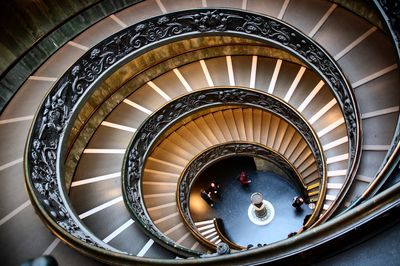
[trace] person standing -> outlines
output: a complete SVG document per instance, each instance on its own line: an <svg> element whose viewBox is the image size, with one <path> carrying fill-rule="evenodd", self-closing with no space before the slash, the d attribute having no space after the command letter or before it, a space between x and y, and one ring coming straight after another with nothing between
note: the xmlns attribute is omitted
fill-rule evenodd
<svg viewBox="0 0 400 266"><path fill-rule="evenodd" d="M214 207L215 202L213 200L211 196L211 192L208 192L207 194L206 190L202 189L201 190L200 194L203 200L207 202L207 203L210 207Z"/></svg>
<svg viewBox="0 0 400 266"><path fill-rule="evenodd" d="M245 171L241 171L239 178L239 180L241 184L243 187L247 187L251 182L251 180L249 180L247 175Z"/></svg>
<svg viewBox="0 0 400 266"><path fill-rule="evenodd" d="M217 182L213 181L214 182L211 182L208 190L210 191L212 195L214 195L219 199L221 199L221 191L220 186Z"/></svg>
<svg viewBox="0 0 400 266"><path fill-rule="evenodd" d="M300 196L297 196L293 198L292 205L295 209L296 207L296 211L300 211L301 209L302 204L304 203L304 199Z"/></svg>

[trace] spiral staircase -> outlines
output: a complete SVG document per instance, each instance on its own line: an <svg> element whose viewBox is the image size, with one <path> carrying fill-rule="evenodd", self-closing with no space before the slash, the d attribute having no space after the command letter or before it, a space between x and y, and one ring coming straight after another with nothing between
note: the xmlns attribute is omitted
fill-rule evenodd
<svg viewBox="0 0 400 266"><path fill-rule="evenodd" d="M400 80L398 66L399 50L398 19L390 19L391 10L383 3L310 0L254 1L210 1L145 0L110 4L106 1L95 2L68 19L31 47L2 73L3 98L0 125L2 152L0 156L1 196L0 238L4 265L17 265L26 260L43 255L53 255L61 265L135 264L142 265L176 264L239 265L273 262L286 263L301 258L304 264L317 262L338 253L332 249L345 249L338 243L380 225L398 224L399 193L398 172ZM190 166L208 151L230 144L252 145L282 159L315 207L309 221L295 237L260 248L247 250L230 242L232 255L213 255L218 243L228 241L213 220L192 220L186 203L190 181ZM14 72L58 32L64 32L64 42L53 47L16 76ZM89 12L92 19L66 34L62 25L73 25ZM388 252L388 259L399 257Z"/></svg>

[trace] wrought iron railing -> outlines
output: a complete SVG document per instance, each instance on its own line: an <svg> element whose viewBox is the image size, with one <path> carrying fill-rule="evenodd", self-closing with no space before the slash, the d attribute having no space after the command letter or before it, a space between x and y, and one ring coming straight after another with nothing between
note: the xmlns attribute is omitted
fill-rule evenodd
<svg viewBox="0 0 400 266"><path fill-rule="evenodd" d="M272 18L238 10L218 9L202 9L177 12L149 19L116 33L92 48L73 65L58 81L45 98L36 115L28 139L25 156L26 183L31 198L40 215L57 235L73 246L84 249L86 253L94 255L101 253L97 246L105 246L93 236L78 219L65 194L63 184L63 174L64 148L71 125L84 102L95 90L97 85L115 69L132 58L153 47L184 38L212 35L230 35L250 38L276 46L297 56L315 71L320 74L322 79L330 86L344 113L349 139L350 158L349 177L344 186L344 192L353 178L357 167L360 150L360 121L354 97L344 76L332 58L316 43L299 31L287 24Z"/></svg>
<svg viewBox="0 0 400 266"><path fill-rule="evenodd" d="M144 228L149 233L162 244L166 244L171 248L179 248L190 254L191 250L181 246L165 236L153 223L148 214L144 204L141 185L141 179L144 172L146 159L155 147L157 142L164 137L165 133L176 123L188 116L207 108L222 106L230 106L255 107L272 113L285 120L295 128L307 143L315 159L321 183L319 197L315 210L309 222L312 223L319 217L319 211L321 210L326 189L326 167L322 147L315 132L305 119L293 108L286 103L271 95L250 89L245 89L234 87L223 88L214 87L209 89L199 90L180 97L168 103L150 116L144 121L127 148L123 164L122 177L123 194L127 205L132 214L135 218ZM183 203L188 201L190 185L193 180L184 178L180 184L180 189L178 193L182 206L181 212L191 225L192 223L187 206ZM214 152L213 157L210 153L208 158L212 158L218 154ZM267 157L269 156L264 150L263 154ZM227 150L233 147L226 145ZM261 152L261 149L253 149ZM194 172L187 171L193 174Z"/></svg>
<svg viewBox="0 0 400 266"><path fill-rule="evenodd" d="M112 14L130 6L138 3L144 0L98 0L76 13L67 18L44 35L38 39L14 61L10 63L0 76L0 86L5 86L10 93L4 96L0 101L0 113L4 110L9 101L29 76L35 71L59 49L69 41L86 29L92 26L100 20Z"/></svg>
<svg viewBox="0 0 400 266"><path fill-rule="evenodd" d="M301 192L300 194L306 194L306 189L296 168L283 156L277 152L259 143L236 141L213 146L198 154L185 168L180 176L177 185L177 190L176 194L177 206L185 224L196 238L206 246L213 250L216 250L216 245L203 237L198 231L194 221L193 221L190 210L190 197L189 197L192 186L198 177L209 167L218 161L231 157L239 156L243 156L257 157L271 162L278 166L296 186ZM243 250L244 248L227 240L223 241L228 244L232 249ZM315 213L314 217L317 218L319 214L319 210L315 209ZM310 219L308 226L314 221L314 219ZM322 176L320 176L321 182L322 184Z"/></svg>

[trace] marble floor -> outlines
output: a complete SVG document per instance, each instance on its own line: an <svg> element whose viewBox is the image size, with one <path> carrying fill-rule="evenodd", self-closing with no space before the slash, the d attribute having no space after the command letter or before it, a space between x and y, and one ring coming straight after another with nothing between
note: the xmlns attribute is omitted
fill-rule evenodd
<svg viewBox="0 0 400 266"><path fill-rule="evenodd" d="M299 189L287 179L272 172L265 172L257 171L252 157L234 157L236 158L226 159L213 165L203 172L193 185L190 198L191 213L194 221L201 221L214 218L222 218L226 233L229 239L242 246L262 244L269 244L286 238L290 232L297 231L302 227L304 217L312 212L307 205L303 205L301 211L296 211L291 205L293 198L301 193ZM275 215L273 219L269 224L262 226L255 225L249 219L247 214L250 203L250 195L255 192L261 192L266 200L273 204L275 211ZM215 199L216 203L213 208L207 205L199 196L201 188L207 188L210 181L217 181L221 187L221 200ZM252 181L248 188L242 187L238 178L241 170L246 171Z"/></svg>

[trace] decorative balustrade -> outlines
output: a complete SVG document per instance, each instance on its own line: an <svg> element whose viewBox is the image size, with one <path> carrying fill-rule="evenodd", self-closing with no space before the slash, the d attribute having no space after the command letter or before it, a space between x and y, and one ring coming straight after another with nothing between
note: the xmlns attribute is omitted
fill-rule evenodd
<svg viewBox="0 0 400 266"><path fill-rule="evenodd" d="M103 261L109 259L115 251L91 234L80 221L70 205L65 191L63 179L63 163L66 155L64 149L71 127L85 101L96 89L97 85L121 65L147 50L175 40L199 36L216 35L227 35L247 37L272 45L295 55L320 75L332 90L345 116L345 122L348 132L350 156L349 175L342 191L345 192L355 175L360 154L361 132L359 113L353 94L344 76L335 62L319 45L296 29L276 19L238 10L220 9L200 9L172 13L149 19L125 29L111 36L92 48L75 63L58 81L45 98L36 115L30 132L25 154L25 167L27 188L33 204L52 231L71 245L95 256L102 256ZM134 159L140 155L132 151L128 156L132 169L140 170L135 164L142 165L142 161ZM218 96L226 99L244 96L229 94ZM144 139L140 152L151 143ZM130 180L135 180L139 175L135 172L129 175ZM128 195L136 198L137 192L135 187ZM176 106L174 112L168 115L181 112L180 106ZM192 96L188 98L189 107L194 99ZM161 114L157 119L165 118L167 114ZM141 215L142 209L132 209ZM249 99L249 104L260 99ZM202 101L202 95L197 100Z"/></svg>
<svg viewBox="0 0 400 266"><path fill-rule="evenodd" d="M284 157L275 151L263 145L256 143L243 142L239 141L229 142L214 146L197 155L187 166L182 173L178 182L177 189L177 203L180 213L190 225L193 225L193 221L190 214L188 200L191 188L193 184L206 168L220 160L235 156L239 156L243 155L253 157L258 157L271 162L277 165L290 179L293 182L305 193L306 188L301 179L300 175L294 166ZM320 177L322 183L323 174Z"/></svg>
<svg viewBox="0 0 400 266"><path fill-rule="evenodd" d="M249 106L267 111L279 116L293 126L300 134L306 142L311 150L316 162L320 179L320 188L319 199L309 223L314 222L319 215L326 190L326 167L322 147L313 129L303 117L293 108L281 100L268 94L249 89L234 88L214 88L199 90L181 97L170 102L147 118L135 135L127 149L122 171L123 181L123 194L131 213L150 234L162 244L167 244L170 248L179 249L188 253L192 251L174 242L157 229L149 217L144 205L141 188L141 179L147 157L155 147L158 141L165 137L166 132L176 123L185 118L207 108L223 106ZM196 176L198 165L203 166L203 161L196 160L197 164L193 164L187 171L190 175L181 180L178 191L181 213L186 220L192 225L187 204L191 184ZM240 148L244 152L255 154L259 153L261 157L267 158L272 155L272 151L257 146L234 144L209 150L203 157L211 160L233 151L240 154ZM296 171L286 166L285 168L291 176L299 177ZM284 164L284 159L276 157L278 162Z"/></svg>
<svg viewBox="0 0 400 266"><path fill-rule="evenodd" d="M214 146L197 155L184 170L181 175L177 185L177 194L176 196L178 209L186 225L197 239L212 250L216 250L216 243L212 243L199 232L198 227L191 217L189 206L189 197L192 185L195 181L202 173L206 169L211 165L220 160L235 156L244 156L258 157L274 163L305 193L305 187L298 172L294 166L281 155L265 146L256 143L240 142L230 142ZM232 242L228 239L224 238L224 234L222 228L221 229L219 235L222 235L221 239L230 246L231 249L236 250L243 250L245 248ZM315 209L315 213L314 217L318 217L319 210ZM221 225L221 221L215 220L216 226Z"/></svg>

